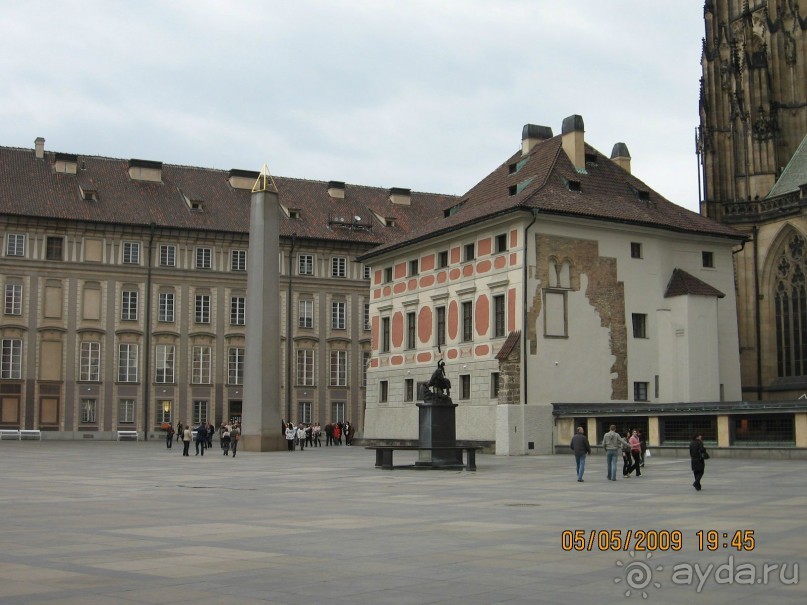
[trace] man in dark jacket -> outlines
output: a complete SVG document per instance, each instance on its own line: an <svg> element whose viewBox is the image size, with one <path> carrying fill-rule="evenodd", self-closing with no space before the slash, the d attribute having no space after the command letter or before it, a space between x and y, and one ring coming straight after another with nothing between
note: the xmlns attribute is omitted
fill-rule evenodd
<svg viewBox="0 0 807 605"><path fill-rule="evenodd" d="M575 457L577 472L577 481L582 483L585 466L586 455L591 453L590 445L582 426L577 428L577 432L573 437L570 444L570 448L573 452Z"/></svg>
<svg viewBox="0 0 807 605"><path fill-rule="evenodd" d="M701 481L705 471L705 460L709 458L702 441L702 433L696 433L690 444L691 467L693 472L694 478L693 486L698 491L702 490Z"/></svg>
<svg viewBox="0 0 807 605"><path fill-rule="evenodd" d="M207 432L206 423L202 422L196 429L196 455L199 455L201 449L201 455L203 456L206 448L207 442Z"/></svg>

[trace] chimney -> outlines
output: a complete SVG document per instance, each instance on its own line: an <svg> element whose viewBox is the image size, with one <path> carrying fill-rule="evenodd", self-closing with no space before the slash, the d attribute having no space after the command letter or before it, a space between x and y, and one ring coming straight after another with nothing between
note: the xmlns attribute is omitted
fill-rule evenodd
<svg viewBox="0 0 807 605"><path fill-rule="evenodd" d="M585 172L584 131L584 125L582 116L575 114L564 119L562 125L562 146L564 151L575 167L578 172Z"/></svg>
<svg viewBox="0 0 807 605"><path fill-rule="evenodd" d="M522 156L527 155L533 148L537 144L542 141L553 137L553 133L551 127L532 124L524 124L522 131Z"/></svg>
<svg viewBox="0 0 807 605"><path fill-rule="evenodd" d="M44 159L44 147L45 139L42 137L37 137L35 140L35 157L38 159Z"/></svg>
<svg viewBox="0 0 807 605"><path fill-rule="evenodd" d="M390 195L389 200L394 204L403 205L407 206L411 205L411 189L394 187L390 189Z"/></svg>
<svg viewBox="0 0 807 605"><path fill-rule="evenodd" d="M329 181L328 186L328 195L333 198L345 199L345 183L340 181Z"/></svg>
<svg viewBox="0 0 807 605"><path fill-rule="evenodd" d="M631 158L626 144L622 142L619 142L614 145L610 156L613 161L624 170L630 174L631 172Z"/></svg>
<svg viewBox="0 0 807 605"><path fill-rule="evenodd" d="M161 182L162 162L136 159L130 159L128 165L128 170L130 178L134 180L138 180L154 182Z"/></svg>

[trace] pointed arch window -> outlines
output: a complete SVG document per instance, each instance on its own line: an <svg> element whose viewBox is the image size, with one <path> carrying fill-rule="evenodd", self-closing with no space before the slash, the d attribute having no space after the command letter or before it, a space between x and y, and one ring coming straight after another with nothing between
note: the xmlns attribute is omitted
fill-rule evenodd
<svg viewBox="0 0 807 605"><path fill-rule="evenodd" d="M774 289L777 355L777 369L779 377L807 376L807 282L804 277L807 272L807 242L799 235L793 235L783 248L776 263L776 276Z"/></svg>

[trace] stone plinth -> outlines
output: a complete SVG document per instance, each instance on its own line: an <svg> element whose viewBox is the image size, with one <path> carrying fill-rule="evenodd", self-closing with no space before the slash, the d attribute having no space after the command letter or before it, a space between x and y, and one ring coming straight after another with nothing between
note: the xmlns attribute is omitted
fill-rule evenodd
<svg viewBox="0 0 807 605"><path fill-rule="evenodd" d="M429 468L463 468L462 450L456 448L456 434L455 411L457 406L449 396L431 393L427 393L424 398L424 402L417 404L419 411L419 448L434 448L421 451L415 466Z"/></svg>

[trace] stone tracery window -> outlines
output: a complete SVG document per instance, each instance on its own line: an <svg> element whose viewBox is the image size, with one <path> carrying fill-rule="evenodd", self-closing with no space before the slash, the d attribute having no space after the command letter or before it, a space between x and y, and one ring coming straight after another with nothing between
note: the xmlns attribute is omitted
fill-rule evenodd
<svg viewBox="0 0 807 605"><path fill-rule="evenodd" d="M797 234L792 236L783 248L776 263L774 287L777 358L777 373L779 377L802 376L807 375L807 282L804 277L807 272L807 243L803 237Z"/></svg>

